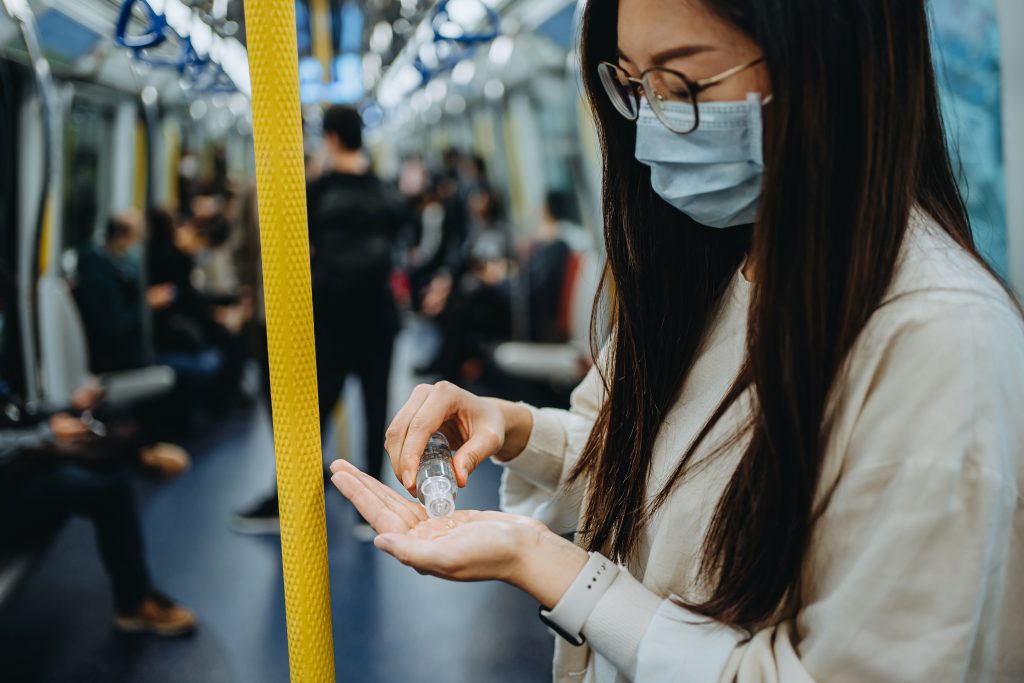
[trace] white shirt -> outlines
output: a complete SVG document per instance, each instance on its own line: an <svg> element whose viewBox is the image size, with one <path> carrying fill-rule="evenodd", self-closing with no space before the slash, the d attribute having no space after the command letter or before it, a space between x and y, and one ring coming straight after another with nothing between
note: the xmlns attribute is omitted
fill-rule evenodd
<svg viewBox="0 0 1024 683"><path fill-rule="evenodd" d="M675 595L693 601L708 595L697 571L705 530L746 443L713 458L679 486L645 532L639 551L597 604L582 630L589 643L577 649L558 639L554 665L555 683L800 682L854 683L1024 680L1024 521L1020 493L1024 470L1024 323L1001 287L936 225L915 214L888 297L858 337L830 400L834 420L815 503L819 511L794 610L752 636L695 616L667 599ZM502 487L503 509L537 517L559 532L575 530L585 492L563 485L588 436L604 393L594 370L573 393L571 410L533 410L534 426L526 451L506 465ZM750 285L737 274L674 408L669 413L654 446L649 495L655 495L737 375L743 356ZM727 412L696 457L737 429L750 408L749 393Z"/></svg>

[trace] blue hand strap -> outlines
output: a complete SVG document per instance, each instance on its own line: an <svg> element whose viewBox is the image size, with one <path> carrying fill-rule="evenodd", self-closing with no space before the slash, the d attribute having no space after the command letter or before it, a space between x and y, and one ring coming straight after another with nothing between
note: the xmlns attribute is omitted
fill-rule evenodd
<svg viewBox="0 0 1024 683"><path fill-rule="evenodd" d="M450 41L464 46L480 44L494 40L499 35L500 27L500 18L494 10L481 2L487 16L487 24L480 32L471 34L467 33L458 36L446 35L443 31L444 25L450 21L450 17L447 8L449 0L441 0L434 11L431 20L431 26L434 32L434 42Z"/></svg>
<svg viewBox="0 0 1024 683"><path fill-rule="evenodd" d="M156 13L146 0L125 0L121 7L115 29L115 43L120 47L137 50L155 47L166 40L167 21L164 15ZM128 25L132 17L132 10L135 4L140 4L148 20L148 26L145 32L136 36L131 36L127 34Z"/></svg>

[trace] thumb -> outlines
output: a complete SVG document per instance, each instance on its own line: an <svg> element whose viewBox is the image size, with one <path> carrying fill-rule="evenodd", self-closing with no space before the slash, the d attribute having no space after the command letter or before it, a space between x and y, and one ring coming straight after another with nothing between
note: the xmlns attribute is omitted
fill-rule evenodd
<svg viewBox="0 0 1024 683"><path fill-rule="evenodd" d="M500 449L501 441L497 434L491 431L482 431L475 434L458 449L453 457L453 461L457 482L460 487L465 487L468 482L468 476L481 462L495 453Z"/></svg>

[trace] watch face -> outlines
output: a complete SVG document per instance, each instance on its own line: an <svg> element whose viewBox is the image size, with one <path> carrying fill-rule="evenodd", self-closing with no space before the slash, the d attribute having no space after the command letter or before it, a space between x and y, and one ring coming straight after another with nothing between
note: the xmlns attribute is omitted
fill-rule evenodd
<svg viewBox="0 0 1024 683"><path fill-rule="evenodd" d="M567 632L555 622L551 620L543 607L539 607L539 618L551 631L565 640L574 646L581 646L586 642L582 634L571 634Z"/></svg>

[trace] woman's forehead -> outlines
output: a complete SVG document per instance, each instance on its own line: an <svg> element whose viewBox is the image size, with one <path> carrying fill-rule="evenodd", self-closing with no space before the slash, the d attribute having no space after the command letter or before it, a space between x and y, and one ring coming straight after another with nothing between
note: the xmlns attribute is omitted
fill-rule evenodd
<svg viewBox="0 0 1024 683"><path fill-rule="evenodd" d="M647 66L654 65L655 59L660 53L677 48L695 45L723 46L745 38L739 30L712 12L702 0L619 0L617 22L618 50L634 64Z"/></svg>

